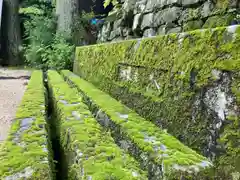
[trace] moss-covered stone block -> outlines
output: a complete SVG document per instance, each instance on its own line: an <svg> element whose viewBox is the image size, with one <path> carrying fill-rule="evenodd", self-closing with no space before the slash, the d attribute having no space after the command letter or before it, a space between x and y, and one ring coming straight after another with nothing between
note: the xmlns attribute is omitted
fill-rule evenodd
<svg viewBox="0 0 240 180"><path fill-rule="evenodd" d="M213 28L226 26L231 25L231 24L235 18L236 16L236 14L232 13L227 13L229 14L221 15L217 15L209 17L206 21L203 26L203 28Z"/></svg>
<svg viewBox="0 0 240 180"><path fill-rule="evenodd" d="M33 71L28 86L24 95L21 103L17 110L16 117L12 125L9 135L7 139L1 147L0 152L0 179L24 179L45 180L49 180L54 179L53 168L53 159L51 150L51 144L47 138L48 134L48 127L46 123L46 112L45 91L43 81L43 75L41 71Z"/></svg>
<svg viewBox="0 0 240 180"><path fill-rule="evenodd" d="M139 116L139 115L107 94L93 86L92 84L78 77L69 71L62 71L64 77L77 88L83 95L86 102L100 123L105 127L111 129L111 130L119 144L125 143L126 148L134 157L140 161L142 166L149 171L149 176L153 179L160 179L164 178L172 179L181 177L182 173L186 175L189 179L193 179L199 177L198 172L204 171L206 169L210 169L212 166L211 162L206 158L198 154L183 144L164 130L159 128L152 123Z"/></svg>
<svg viewBox="0 0 240 180"><path fill-rule="evenodd" d="M64 152L65 158L67 163L63 165L67 167L68 179L90 179L94 180L117 179L146 180L147 179L147 173L140 169L140 164L126 153L124 150L119 148L115 143L110 133L100 126L87 107L76 89L70 87L56 71L48 71L48 81L50 93L53 101L54 112L59 130L60 136L61 146Z"/></svg>
<svg viewBox="0 0 240 180"><path fill-rule="evenodd" d="M155 123L161 128L167 129L169 133L176 137L182 142L198 152L212 159L216 166L214 173L215 178L224 180L232 177L236 172L240 172L239 167L235 165L240 163L240 156L236 155L239 149L236 139L239 139L239 104L240 56L239 52L240 42L240 26L233 26L212 29L198 30L182 33L143 39L132 40L115 43L98 44L93 46L76 47L76 58L74 64L74 72L128 106L133 109L146 119ZM227 169L225 164L231 164ZM228 146L232 148L226 148Z"/></svg>

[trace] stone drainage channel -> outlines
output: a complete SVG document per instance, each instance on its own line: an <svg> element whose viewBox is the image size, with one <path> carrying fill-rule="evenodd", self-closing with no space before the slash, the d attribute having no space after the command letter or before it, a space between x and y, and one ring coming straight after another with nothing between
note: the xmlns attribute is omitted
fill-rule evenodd
<svg viewBox="0 0 240 180"><path fill-rule="evenodd" d="M66 180L68 175L67 172L67 164L63 149L62 148L60 142L60 131L59 127L57 123L58 119L55 117L54 113L54 109L51 92L49 88L47 76L47 72L44 72L44 85L46 89L46 95L45 93L47 105L47 121L49 129L49 139L51 143L51 149L52 155L54 166L53 173L54 171L54 180Z"/></svg>

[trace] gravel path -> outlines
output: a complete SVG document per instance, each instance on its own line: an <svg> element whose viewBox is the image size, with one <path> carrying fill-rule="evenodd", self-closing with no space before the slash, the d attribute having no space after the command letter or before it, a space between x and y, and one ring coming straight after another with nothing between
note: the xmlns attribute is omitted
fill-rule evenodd
<svg viewBox="0 0 240 180"><path fill-rule="evenodd" d="M15 115L17 107L21 101L23 95L27 85L28 79L26 78L30 76L30 72L25 70L10 70L0 67L0 144L6 139L12 122L15 117Z"/></svg>

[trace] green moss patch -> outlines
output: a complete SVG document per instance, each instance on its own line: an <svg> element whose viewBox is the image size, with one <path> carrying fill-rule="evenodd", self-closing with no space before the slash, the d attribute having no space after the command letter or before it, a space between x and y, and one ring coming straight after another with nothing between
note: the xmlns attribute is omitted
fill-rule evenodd
<svg viewBox="0 0 240 180"><path fill-rule="evenodd" d="M9 136L2 146L0 150L0 179L26 179L45 180L54 179L52 172L52 156L51 151L49 151L51 145L47 139L48 133L47 125L45 120L46 116L45 105L45 88L44 90L42 71L33 71L31 78L26 91L24 95L21 103L17 110L16 117L12 125Z"/></svg>
<svg viewBox="0 0 240 180"><path fill-rule="evenodd" d="M121 139L121 137L125 140L129 142L129 146L133 147L127 149L144 164L146 168L151 169L152 167L152 172L163 175L164 173L173 176L177 172L189 172L196 173L204 169L211 167L211 163L205 158L189 148L185 146L172 136L157 127L152 123L144 119L134 112L107 94L98 89L91 84L75 75L69 71L62 71L64 77L74 84L86 97L86 100L93 111L95 109L99 110L96 115L101 117L97 119L101 122L100 123L112 130L116 137L118 133L117 139ZM156 168L157 167L162 167L162 169ZM135 152L132 151L133 148Z"/></svg>
<svg viewBox="0 0 240 180"><path fill-rule="evenodd" d="M115 143L109 132L103 129L94 118L86 105L85 105L82 97L78 95L77 89L71 88L56 71L48 71L48 81L50 94L53 100L54 114L57 119L57 126L59 129L61 146L64 150L64 154L68 165L68 179L91 179L95 180L114 179L147 179L146 173L139 168L139 164L123 150L118 147Z"/></svg>

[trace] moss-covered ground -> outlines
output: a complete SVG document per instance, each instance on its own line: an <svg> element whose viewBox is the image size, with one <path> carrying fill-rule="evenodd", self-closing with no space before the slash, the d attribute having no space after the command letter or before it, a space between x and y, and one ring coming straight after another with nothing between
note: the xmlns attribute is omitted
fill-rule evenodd
<svg viewBox="0 0 240 180"><path fill-rule="evenodd" d="M49 180L54 178L52 171L52 156L51 151L48 151L51 145L47 138L48 134L48 127L46 123L46 114L45 107L46 103L45 98L45 91L43 83L43 75L41 71L33 71L30 81L21 103L17 110L16 117L12 125L11 130L7 139L1 147L0 152L0 179L18 179Z"/></svg>

